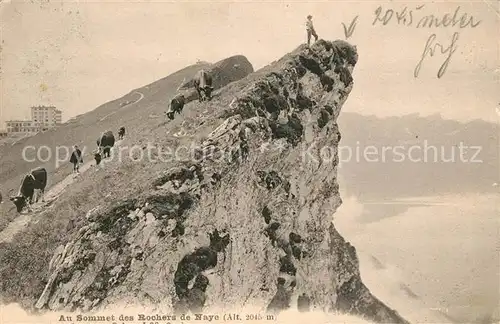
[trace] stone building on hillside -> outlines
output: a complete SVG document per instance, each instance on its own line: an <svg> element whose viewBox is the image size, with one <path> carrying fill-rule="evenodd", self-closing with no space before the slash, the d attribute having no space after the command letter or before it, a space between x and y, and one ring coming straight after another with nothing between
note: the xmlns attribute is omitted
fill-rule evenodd
<svg viewBox="0 0 500 324"><path fill-rule="evenodd" d="M55 127L62 123L62 111L57 109L53 106L32 106L31 109L31 120L10 120L6 122L7 134L14 136L32 135L41 131L45 131Z"/></svg>
<svg viewBox="0 0 500 324"><path fill-rule="evenodd" d="M53 106L35 106L31 108L31 120L38 123L42 126L42 130L46 130L45 128L49 129L58 125L62 123L62 112Z"/></svg>
<svg viewBox="0 0 500 324"><path fill-rule="evenodd" d="M24 135L35 134L41 131L42 129L41 125L38 123L34 122L30 120L11 120L6 122L7 130L8 135L14 135L12 136L20 135Z"/></svg>

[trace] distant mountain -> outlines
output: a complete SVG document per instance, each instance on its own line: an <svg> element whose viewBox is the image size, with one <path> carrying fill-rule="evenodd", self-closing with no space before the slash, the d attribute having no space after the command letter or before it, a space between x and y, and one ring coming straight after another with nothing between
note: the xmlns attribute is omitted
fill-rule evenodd
<svg viewBox="0 0 500 324"><path fill-rule="evenodd" d="M395 117L382 118L354 113L341 113L338 122L339 128L342 135L339 152L342 163L339 172L346 193L356 195L362 200L392 199L414 196L427 196L448 193L487 192L498 192L498 187L493 184L499 182L499 125L480 120L476 120L466 123L444 119L439 115L422 117L417 114Z"/></svg>

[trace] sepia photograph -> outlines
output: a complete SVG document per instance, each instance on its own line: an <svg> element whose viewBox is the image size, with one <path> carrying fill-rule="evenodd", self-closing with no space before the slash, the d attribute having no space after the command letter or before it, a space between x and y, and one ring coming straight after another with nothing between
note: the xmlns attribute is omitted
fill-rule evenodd
<svg viewBox="0 0 500 324"><path fill-rule="evenodd" d="M120 0L0 0L0 324L187 324L210 323L314 323L322 324L387 323L500 323L500 2L496 0L445 1L259 0Z"/></svg>

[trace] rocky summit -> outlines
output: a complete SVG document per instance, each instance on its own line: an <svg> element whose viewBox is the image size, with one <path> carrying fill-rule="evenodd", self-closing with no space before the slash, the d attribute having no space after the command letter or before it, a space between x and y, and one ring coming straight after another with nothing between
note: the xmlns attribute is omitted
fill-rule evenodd
<svg viewBox="0 0 500 324"><path fill-rule="evenodd" d="M45 287L35 306L41 310L86 312L105 309L119 303L166 308L181 312L199 312L214 308L230 310L254 306L275 314L288 309L352 314L376 322L407 323L403 318L370 293L361 280L355 248L343 239L335 227L334 215L341 202L337 180L338 146L341 137L336 120L354 84L352 74L358 59L357 49L346 42L320 40L309 48L304 45L275 62L219 89L218 94L209 102L192 102L183 109L198 117L184 120L182 114L164 126L170 135L181 126L193 132L189 140L197 144L191 158L166 162L161 173L141 190L108 206L97 206L83 215L87 221L71 240L57 249L51 261Z"/></svg>

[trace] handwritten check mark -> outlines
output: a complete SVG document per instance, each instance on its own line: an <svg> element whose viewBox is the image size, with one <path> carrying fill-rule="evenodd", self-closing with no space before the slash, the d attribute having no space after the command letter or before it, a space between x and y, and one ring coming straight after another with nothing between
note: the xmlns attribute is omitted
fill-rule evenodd
<svg viewBox="0 0 500 324"><path fill-rule="evenodd" d="M348 29L344 23L342 23L343 26L346 39L347 39L352 36L353 33L356 26L357 20L359 16L356 16L352 21Z"/></svg>

